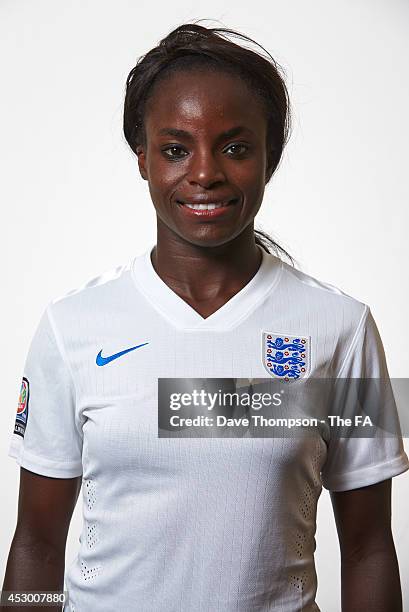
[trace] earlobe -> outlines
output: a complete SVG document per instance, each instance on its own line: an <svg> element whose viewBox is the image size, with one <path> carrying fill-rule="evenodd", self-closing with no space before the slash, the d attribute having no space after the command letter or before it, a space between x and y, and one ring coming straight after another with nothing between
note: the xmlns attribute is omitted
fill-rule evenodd
<svg viewBox="0 0 409 612"><path fill-rule="evenodd" d="M265 168L265 184L266 186L271 177L271 160L270 156L268 156Z"/></svg>
<svg viewBox="0 0 409 612"><path fill-rule="evenodd" d="M146 166L146 161L145 154L144 150L142 146L138 146L136 150L136 154L138 159L138 164L139 170L141 177L145 180L149 180L147 179Z"/></svg>
<svg viewBox="0 0 409 612"><path fill-rule="evenodd" d="M265 184L267 184L270 180L275 171L276 167L276 165L273 160L270 157L266 166L265 180Z"/></svg>

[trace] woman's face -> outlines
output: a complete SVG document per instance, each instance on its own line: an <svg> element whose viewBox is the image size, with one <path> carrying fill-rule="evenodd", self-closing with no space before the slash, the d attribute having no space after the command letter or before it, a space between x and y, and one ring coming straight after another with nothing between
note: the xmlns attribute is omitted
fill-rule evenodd
<svg viewBox="0 0 409 612"><path fill-rule="evenodd" d="M242 79L222 73L201 70L194 72L179 72L169 76L156 87L147 105L145 121L146 145L138 150L138 160L141 176L148 181L151 196L159 222L185 241L200 246L220 246L235 238L252 222L261 205L266 182L267 164L266 140L267 120L261 102ZM210 215L198 214L187 206L201 203L229 204Z"/></svg>

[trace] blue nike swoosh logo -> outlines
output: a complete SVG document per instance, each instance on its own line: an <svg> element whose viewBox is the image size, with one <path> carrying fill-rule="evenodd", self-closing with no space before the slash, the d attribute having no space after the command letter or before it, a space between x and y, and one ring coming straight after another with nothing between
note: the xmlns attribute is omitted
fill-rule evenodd
<svg viewBox="0 0 409 612"><path fill-rule="evenodd" d="M148 344L148 342L129 348L117 353L107 357L103 357L102 354L102 349L101 349L96 358L96 364L99 366L103 366L120 357L130 352L143 346Z"/></svg>

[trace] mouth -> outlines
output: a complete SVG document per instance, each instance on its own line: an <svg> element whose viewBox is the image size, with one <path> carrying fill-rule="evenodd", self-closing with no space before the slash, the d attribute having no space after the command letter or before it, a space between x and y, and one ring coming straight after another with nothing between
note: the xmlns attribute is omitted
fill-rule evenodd
<svg viewBox="0 0 409 612"><path fill-rule="evenodd" d="M239 200L237 197L229 200L199 203L177 200L176 202L181 209L188 214L198 217L215 217L230 211Z"/></svg>

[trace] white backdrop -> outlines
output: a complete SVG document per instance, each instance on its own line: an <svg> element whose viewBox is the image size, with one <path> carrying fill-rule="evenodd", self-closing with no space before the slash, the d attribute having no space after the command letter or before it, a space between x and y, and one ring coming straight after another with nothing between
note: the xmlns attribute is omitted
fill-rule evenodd
<svg viewBox="0 0 409 612"><path fill-rule="evenodd" d="M155 3L132 0L2 0L0 7L0 55L2 59L0 108L1 226L2 298L1 335L3 347L0 354L3 394L0 443L3 496L1 507L0 561L1 581L16 520L19 467L7 454L26 351L42 311L49 300L145 250L155 235L155 218L146 183L139 178L136 163L120 132L125 78L138 57L178 24L195 19L217 19L222 25L243 31L264 45L285 68L294 111L294 132L281 166L267 190L256 225L270 232L296 257L302 269L370 305L383 339L391 377L409 376L407 309L408 297L407 253L408 199L407 161L409 90L409 5L407 0L292 0L203 2L198 0ZM319 503L317 542L318 603L324 612L339 611L339 559L337 538L328 494L324 490ZM406 474L393 480L394 529L405 601L409 609L409 479ZM81 514L77 504L67 544L67 562L71 563L77 551Z"/></svg>

